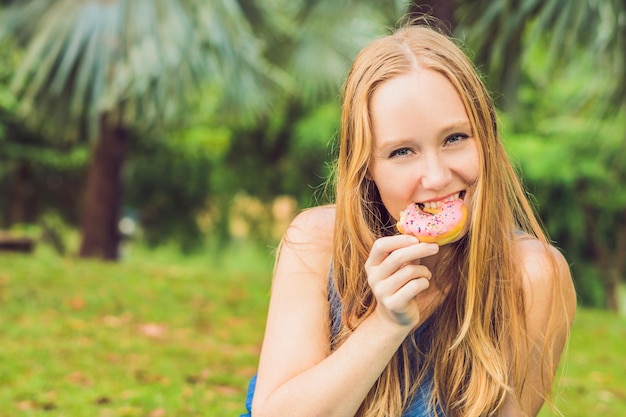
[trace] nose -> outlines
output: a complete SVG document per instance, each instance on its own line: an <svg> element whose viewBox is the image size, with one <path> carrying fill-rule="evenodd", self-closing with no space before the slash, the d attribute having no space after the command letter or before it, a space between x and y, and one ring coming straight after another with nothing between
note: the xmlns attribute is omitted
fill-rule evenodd
<svg viewBox="0 0 626 417"><path fill-rule="evenodd" d="M451 170L445 158L437 152L433 152L433 153L426 155L422 161L422 169L420 170L422 175L421 180L422 186L426 189L437 191L444 189L449 183L451 179Z"/></svg>

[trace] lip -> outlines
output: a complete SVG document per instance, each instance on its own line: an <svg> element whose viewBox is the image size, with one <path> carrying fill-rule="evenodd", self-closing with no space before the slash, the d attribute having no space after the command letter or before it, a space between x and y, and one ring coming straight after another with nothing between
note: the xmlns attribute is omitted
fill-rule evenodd
<svg viewBox="0 0 626 417"><path fill-rule="evenodd" d="M442 197L438 197L433 199L426 200L418 202L415 204L437 203L449 201L459 198L463 200L466 194L466 190L463 190L455 192Z"/></svg>

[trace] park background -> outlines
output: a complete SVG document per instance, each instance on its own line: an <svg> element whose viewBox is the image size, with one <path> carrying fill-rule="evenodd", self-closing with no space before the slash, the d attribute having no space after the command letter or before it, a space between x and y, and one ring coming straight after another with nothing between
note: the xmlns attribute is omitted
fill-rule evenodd
<svg viewBox="0 0 626 417"><path fill-rule="evenodd" d="M0 385L0 416L95 416L236 416L242 413L247 380L254 374L263 332L275 250L283 230L298 210L331 200L325 184L338 132L340 88L351 60L363 45L397 25L401 18L427 12L439 18L462 43L481 72L498 105L503 140L551 237L570 262L578 294L579 308L565 362L561 368L555 402L565 416L626 416L626 113L626 4L619 0L449 0L428 2L323 0L0 0L0 246ZM557 415L546 408L541 416Z"/></svg>

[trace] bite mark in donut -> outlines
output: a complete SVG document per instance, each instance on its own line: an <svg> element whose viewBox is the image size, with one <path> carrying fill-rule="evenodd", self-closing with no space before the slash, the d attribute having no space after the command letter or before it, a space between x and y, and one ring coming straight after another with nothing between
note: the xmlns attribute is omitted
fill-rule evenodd
<svg viewBox="0 0 626 417"><path fill-rule="evenodd" d="M435 243L441 246L454 241L461 233L467 217L467 210L462 199L456 199L444 202L438 207L424 207L417 203L410 204L405 210L400 213L400 219L396 225L400 233L414 235L422 242Z"/></svg>

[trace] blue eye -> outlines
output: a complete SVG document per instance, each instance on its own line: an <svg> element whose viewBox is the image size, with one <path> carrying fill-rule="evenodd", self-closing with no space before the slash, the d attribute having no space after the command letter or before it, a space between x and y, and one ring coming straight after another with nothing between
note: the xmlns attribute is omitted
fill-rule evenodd
<svg viewBox="0 0 626 417"><path fill-rule="evenodd" d="M402 148L395 150L388 156L391 158L397 157L401 157L408 156L410 152L410 149L408 148Z"/></svg>
<svg viewBox="0 0 626 417"><path fill-rule="evenodd" d="M448 144L453 144L461 141L464 139L468 139L469 135L461 133L457 133L449 136L445 139L445 143Z"/></svg>

